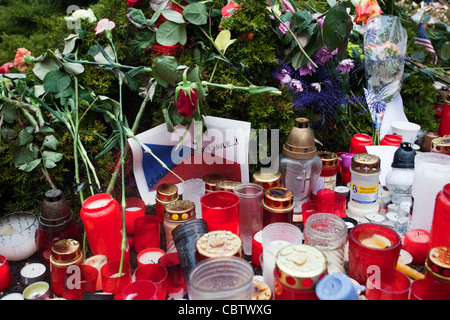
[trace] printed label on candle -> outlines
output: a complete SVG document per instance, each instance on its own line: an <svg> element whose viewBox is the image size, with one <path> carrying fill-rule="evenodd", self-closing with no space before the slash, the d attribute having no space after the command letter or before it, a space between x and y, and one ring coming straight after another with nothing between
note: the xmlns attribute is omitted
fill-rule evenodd
<svg viewBox="0 0 450 320"><path fill-rule="evenodd" d="M355 185L357 184L352 184L352 192L351 199L355 202L363 204L367 204L374 203L377 201L378 195L378 185L367 187L361 186Z"/></svg>

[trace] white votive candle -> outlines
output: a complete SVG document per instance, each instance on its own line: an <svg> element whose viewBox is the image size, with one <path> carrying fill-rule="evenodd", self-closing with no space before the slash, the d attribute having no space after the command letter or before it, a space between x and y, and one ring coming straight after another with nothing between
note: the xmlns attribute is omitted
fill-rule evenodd
<svg viewBox="0 0 450 320"><path fill-rule="evenodd" d="M40 263L30 263L32 264L27 264L20 270L21 282L26 285L27 285L31 284L35 282L42 281L45 279L47 269L45 265Z"/></svg>

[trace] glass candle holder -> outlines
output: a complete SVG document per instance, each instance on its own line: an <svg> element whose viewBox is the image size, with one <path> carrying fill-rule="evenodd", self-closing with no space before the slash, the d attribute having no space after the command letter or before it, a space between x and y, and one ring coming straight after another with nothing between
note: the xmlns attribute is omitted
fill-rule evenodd
<svg viewBox="0 0 450 320"><path fill-rule="evenodd" d="M102 280L102 284L103 292L107 293L111 293L120 299L121 293L126 286L132 282L131 265L129 261L124 260L122 266L121 274L119 274L121 259L117 259L115 260L109 261L101 268L100 272Z"/></svg>
<svg viewBox="0 0 450 320"><path fill-rule="evenodd" d="M26 287L23 291L23 296L25 300L46 300L50 295L50 286L47 282L43 281L39 281L34 283L33 283Z"/></svg>
<svg viewBox="0 0 450 320"><path fill-rule="evenodd" d="M202 213L202 218L207 222L209 231L222 230L228 230L240 236L240 210L239 212L240 199L238 195L227 191L215 191L206 193L201 199Z"/></svg>
<svg viewBox="0 0 450 320"><path fill-rule="evenodd" d="M6 256L0 255L0 292L1 292L7 289L11 286L12 282L12 280L10 270Z"/></svg>
<svg viewBox="0 0 450 320"><path fill-rule="evenodd" d="M285 188L281 187L271 187L265 191L264 196L263 203L262 222L262 226L264 227L272 223L278 222L291 223L293 222L294 206L294 194L289 190Z"/></svg>
<svg viewBox="0 0 450 320"><path fill-rule="evenodd" d="M201 204L200 201L201 197L205 194L205 183L203 179L197 178L185 180L182 186L183 188L183 192L182 196L183 200L189 200L195 204L195 211L197 220L202 218Z"/></svg>
<svg viewBox="0 0 450 320"><path fill-rule="evenodd" d="M94 267L98 270L98 274L96 287L96 291L101 291L102 289L102 279L100 273L101 268L107 263L107 257L103 255L95 255L97 256L92 256L85 260L83 264L89 265Z"/></svg>
<svg viewBox="0 0 450 320"><path fill-rule="evenodd" d="M367 278L365 295L368 300L408 300L411 283L410 279L402 272L393 267L378 267L373 269L373 274Z"/></svg>
<svg viewBox="0 0 450 320"><path fill-rule="evenodd" d="M396 232L389 228L381 225L367 223L363 224L359 224L351 229L349 233L349 250L348 275L364 286L366 282L368 274L373 267L396 267L401 248L401 238Z"/></svg>
<svg viewBox="0 0 450 320"><path fill-rule="evenodd" d="M325 151L318 151L317 154L321 158L322 164L322 170L320 175L316 183L313 188L310 196L311 200L317 199L317 195L318 191L323 189L335 191L337 177L338 167L338 157L336 153Z"/></svg>
<svg viewBox="0 0 450 320"><path fill-rule="evenodd" d="M122 233L123 222L122 217L122 211L117 201L109 194L102 193L91 196L84 201L80 212L80 216L82 220L91 251L96 255L101 254L106 255L108 260L120 259L121 255Z"/></svg>
<svg viewBox="0 0 450 320"><path fill-rule="evenodd" d="M251 261L254 266L258 268L261 268L260 260L260 256L261 256L263 251L262 244L262 229L254 233L252 241L252 248Z"/></svg>
<svg viewBox="0 0 450 320"><path fill-rule="evenodd" d="M83 293L88 292L96 292L97 279L99 278L99 272L94 266L88 265L79 265L77 266L69 267L65 274L64 290L63 291L62 297L67 300L82 300Z"/></svg>
<svg viewBox="0 0 450 320"><path fill-rule="evenodd" d="M122 292L122 300L157 300L157 292L158 290L156 285L152 281L146 280L138 280L131 283L124 288Z"/></svg>
<svg viewBox="0 0 450 320"><path fill-rule="evenodd" d="M347 227L345 223L341 218L329 213L318 213L310 216L305 225L303 234L306 244L316 248L322 252L326 258L327 262L327 269L328 273L345 273L344 264L344 257L345 245L347 241Z"/></svg>
<svg viewBox="0 0 450 320"><path fill-rule="evenodd" d="M270 287L273 293L274 287L274 277L275 259L277 254L280 249L290 244L301 244L303 240L303 236L301 230L296 226L290 223L276 222L277 223L272 223L262 229L262 243L263 251L262 258L263 256L262 265L264 282Z"/></svg>
<svg viewBox="0 0 450 320"><path fill-rule="evenodd" d="M198 263L191 273L189 282L190 286L189 298L192 300L251 300L253 292L253 278L254 274L253 269L247 261L238 257L228 257L224 258L207 259Z"/></svg>
<svg viewBox="0 0 450 320"><path fill-rule="evenodd" d="M358 154L367 153L366 146L370 146L373 145L372 137L366 134L358 133L353 136L350 142L350 153Z"/></svg>
<svg viewBox="0 0 450 320"><path fill-rule="evenodd" d="M0 218L0 254L6 257L10 261L20 261L28 258L34 254L37 250L35 239L37 228L38 230L38 222L35 215L30 212L20 211L22 212L17 212L6 215Z"/></svg>
<svg viewBox="0 0 450 320"><path fill-rule="evenodd" d="M186 285L184 279L181 266L179 257L177 252L173 252L171 253L167 253L159 258L158 262L161 266L165 267L168 273L167 280L167 292L168 294L172 293L176 293L183 289L186 289Z"/></svg>
<svg viewBox="0 0 450 320"><path fill-rule="evenodd" d="M427 278L422 279L418 279L413 281L411 285L409 300L446 300L450 299L450 294L444 286L440 282Z"/></svg>
<svg viewBox="0 0 450 320"><path fill-rule="evenodd" d="M135 235L134 239L135 243L135 251L138 253L147 248L152 248L156 247L159 248L161 244L160 238L161 222L162 222L160 218L156 216L152 215L146 215L141 217L140 217L135 220Z"/></svg>
<svg viewBox="0 0 450 320"><path fill-rule="evenodd" d="M263 187L255 183L244 183L234 188L234 193L238 195L240 199L240 236L242 240L244 254L251 255L252 249L252 237L254 233L262 228L262 199Z"/></svg>
<svg viewBox="0 0 450 320"><path fill-rule="evenodd" d="M167 294L167 281L168 273L165 267L161 265L157 264L147 264L139 267L135 270L134 275L134 281L144 280L148 280L153 282L157 287L158 291L157 292L157 300L166 300Z"/></svg>
<svg viewBox="0 0 450 320"><path fill-rule="evenodd" d="M441 284L450 292L450 246L439 246L431 249L426 260L425 265L425 278L430 279L437 281Z"/></svg>
<svg viewBox="0 0 450 320"><path fill-rule="evenodd" d="M165 254L164 250L163 250L159 248L147 248L143 250L142 250L138 253L137 258L138 266L141 266L147 264L157 264L160 257L164 255Z"/></svg>
<svg viewBox="0 0 450 320"><path fill-rule="evenodd" d="M145 215L145 202L140 198L134 197L130 197L132 198L126 198L125 218L126 230L127 235L134 235L134 223L137 218Z"/></svg>

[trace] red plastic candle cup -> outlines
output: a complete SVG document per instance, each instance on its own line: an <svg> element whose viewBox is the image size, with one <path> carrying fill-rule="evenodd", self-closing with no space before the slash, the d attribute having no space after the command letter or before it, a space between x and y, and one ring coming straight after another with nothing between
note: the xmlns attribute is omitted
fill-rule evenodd
<svg viewBox="0 0 450 320"><path fill-rule="evenodd" d="M137 218L145 215L145 204L143 200L140 198L132 197L126 199L125 218L126 229L126 233L129 235L134 235L134 222Z"/></svg>
<svg viewBox="0 0 450 320"><path fill-rule="evenodd" d="M318 209L320 213L329 213L335 215L339 217L346 217L346 197L340 194L338 194L334 191L329 189L322 189L318 191Z"/></svg>
<svg viewBox="0 0 450 320"><path fill-rule="evenodd" d="M102 290L102 279L100 275L100 271L103 266L107 263L107 257L103 255L97 255L89 258L85 260L83 264L89 265L95 267L98 271L98 275L97 279L96 290L94 291L98 291Z"/></svg>
<svg viewBox="0 0 450 320"><path fill-rule="evenodd" d="M216 191L207 193L200 199L202 210L202 217L207 223L209 231L225 230L233 232L239 236L240 234L240 217L239 219L240 211L239 206L240 200L239 196L233 193L225 191Z"/></svg>
<svg viewBox="0 0 450 320"><path fill-rule="evenodd" d="M0 292L1 292L7 289L11 286L12 282L12 280L10 270L6 256L0 255Z"/></svg>
<svg viewBox="0 0 450 320"><path fill-rule="evenodd" d="M138 253L143 250L147 248L159 248L161 244L160 239L161 218L153 215L146 215L141 217L140 217L135 220L135 235L134 239L135 243L135 251Z"/></svg>
<svg viewBox="0 0 450 320"><path fill-rule="evenodd" d="M150 264L157 264L160 257L164 255L165 254L164 250L163 250L159 248L147 248L143 250L138 253L137 257L138 267L143 265Z"/></svg>
<svg viewBox="0 0 450 320"><path fill-rule="evenodd" d="M374 144L373 143L372 139L369 135L360 133L358 133L353 136L350 142L350 153L359 154L363 153L367 153L366 146L370 146Z"/></svg>
<svg viewBox="0 0 450 320"><path fill-rule="evenodd" d="M122 272L123 273L119 274L120 268L120 259L115 260L109 261L102 267L100 271L102 279L102 284L103 292L115 294L115 297L121 297L121 293L126 286L132 282L131 268L131 264L125 260L123 261Z"/></svg>
<svg viewBox="0 0 450 320"><path fill-rule="evenodd" d="M82 300L83 293L87 292L91 292L91 293L96 291L97 280L99 275L99 271L93 266L89 265L75 265L66 270L65 277L64 288L62 297L68 300Z"/></svg>
<svg viewBox="0 0 450 320"><path fill-rule="evenodd" d="M406 232L405 237L403 241L403 246L402 248L411 254L413 259L412 262L415 264L424 264L427 257L430 246L430 234L428 231L421 229L409 230L411 231Z"/></svg>
<svg viewBox="0 0 450 320"><path fill-rule="evenodd" d="M316 200L312 200L314 201L309 201L305 202L302 204L302 208L303 224L305 224L307 219L312 215L318 213L318 204Z"/></svg>
<svg viewBox="0 0 450 320"><path fill-rule="evenodd" d="M432 225L430 233L430 247L432 248L440 246L450 246L450 213L450 183L443 186L443 190L439 191L436 197Z"/></svg>
<svg viewBox="0 0 450 320"><path fill-rule="evenodd" d="M409 300L446 300L450 299L450 294L445 286L444 286L439 282L429 278L422 279L418 279L413 281L411 286Z"/></svg>
<svg viewBox="0 0 450 320"><path fill-rule="evenodd" d="M159 264L146 264L137 268L134 274L135 281L143 280L147 280L151 281L156 285L158 290L157 295L157 300L166 300L167 294L167 281L168 273L167 269L163 266Z"/></svg>
<svg viewBox="0 0 450 320"><path fill-rule="evenodd" d="M448 102L444 102L443 105L438 131L439 136L450 135L450 105Z"/></svg>
<svg viewBox="0 0 450 320"><path fill-rule="evenodd" d="M146 280L139 280L129 284L122 292L122 300L157 300L157 287L152 281Z"/></svg>
<svg viewBox="0 0 450 320"><path fill-rule="evenodd" d="M94 255L102 254L107 256L108 260L120 259L121 255L122 233L122 211L119 204L111 195L102 193L91 196L84 201L80 212L80 216L82 220L90 248Z"/></svg>
<svg viewBox="0 0 450 320"><path fill-rule="evenodd" d="M411 284L411 282L407 275L393 267L380 267L375 266L372 270L372 274L367 278L365 295L368 300L408 300Z"/></svg>
<svg viewBox="0 0 450 320"><path fill-rule="evenodd" d="M365 223L357 225L350 230L348 239L349 243L348 275L364 286L367 279L369 268L377 267L396 267L401 248L401 238L396 232L389 228L378 224Z"/></svg>
<svg viewBox="0 0 450 320"><path fill-rule="evenodd" d="M259 230L253 234L252 241L252 247L251 260L252 264L256 267L261 268L260 260L260 256L261 256L263 251L262 244L262 230Z"/></svg>
<svg viewBox="0 0 450 320"><path fill-rule="evenodd" d="M381 138L380 145L393 146L399 147L401 142L403 141L403 138L397 135L386 134L382 140Z"/></svg>
<svg viewBox="0 0 450 320"><path fill-rule="evenodd" d="M159 258L158 262L161 266L165 267L168 273L167 280L167 293L174 293L178 292L182 289L185 289L186 287L183 275L179 258L177 252L171 252L173 253L168 253L163 256Z"/></svg>

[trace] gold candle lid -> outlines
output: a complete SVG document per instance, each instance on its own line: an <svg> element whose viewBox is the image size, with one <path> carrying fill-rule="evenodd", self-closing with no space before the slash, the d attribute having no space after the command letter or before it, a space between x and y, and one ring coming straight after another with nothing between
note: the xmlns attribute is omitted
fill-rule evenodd
<svg viewBox="0 0 450 320"><path fill-rule="evenodd" d="M293 203L294 198L293 193L289 190L285 188L281 187L272 187L265 191L264 196L263 207L270 210L270 211L287 212L292 210L294 206L294 201Z"/></svg>
<svg viewBox="0 0 450 320"><path fill-rule="evenodd" d="M430 250L428 254L428 257L425 264L428 269L435 275L439 278L443 279L445 281L450 282L450 247L446 246L438 246L440 247L435 247Z"/></svg>
<svg viewBox="0 0 450 320"><path fill-rule="evenodd" d="M235 188L236 187L242 184L238 181L224 180L222 180L217 183L216 188L217 190L233 192Z"/></svg>
<svg viewBox="0 0 450 320"><path fill-rule="evenodd" d="M322 168L333 168L337 166L337 163L338 157L336 153L327 151L318 151L317 154L321 159L322 161Z"/></svg>
<svg viewBox="0 0 450 320"><path fill-rule="evenodd" d="M277 172L278 173L264 173L264 174L259 171L253 174L253 182L258 184L262 186L264 191L272 187L277 187L281 185L281 173Z"/></svg>
<svg viewBox="0 0 450 320"><path fill-rule="evenodd" d="M168 203L178 199L179 195L178 194L178 190L177 186L171 183L162 183L164 184L160 184L157 188L156 199L157 200L161 202Z"/></svg>
<svg viewBox="0 0 450 320"><path fill-rule="evenodd" d="M221 230L209 232L203 235L197 240L196 245L197 253L201 256L208 258L224 257L237 256L242 257L242 242L240 237L230 231Z"/></svg>
<svg viewBox="0 0 450 320"><path fill-rule="evenodd" d="M351 168L352 170L361 174L371 174L380 172L381 165L381 161L379 157L376 155L364 153L362 154L357 154L352 157L352 163Z"/></svg>
<svg viewBox="0 0 450 320"><path fill-rule="evenodd" d="M203 179L205 183L205 191L208 192L216 191L217 189L217 183L223 180L225 180L227 179L226 175L225 175L221 173L209 173L203 177Z"/></svg>
<svg viewBox="0 0 450 320"><path fill-rule="evenodd" d="M78 261L82 259L83 257L80 245L78 241L71 239L65 239L54 242L51 249L52 253L50 260L53 264L65 265L63 264L71 264Z"/></svg>
<svg viewBox="0 0 450 320"><path fill-rule="evenodd" d="M325 276L327 268L327 262L323 253L317 249L311 246L300 244L293 244L280 249L276 257L275 266L275 276L281 284L292 289L305 291L314 290L316 285L323 276ZM279 287L275 287L275 292L283 289Z"/></svg>
<svg viewBox="0 0 450 320"><path fill-rule="evenodd" d="M433 139L431 142L431 148L432 152L448 154L450 154L450 135L445 135L445 136Z"/></svg>
<svg viewBox="0 0 450 320"><path fill-rule="evenodd" d="M294 126L291 131L283 146L282 153L290 158L299 159L313 158L316 154L316 148L313 134L309 126L309 119L305 118L296 118Z"/></svg>
<svg viewBox="0 0 450 320"><path fill-rule="evenodd" d="M192 201L186 200L175 200L175 201L168 203L164 208L165 215L165 219L172 222L182 222L190 220L195 218L195 205Z"/></svg>

